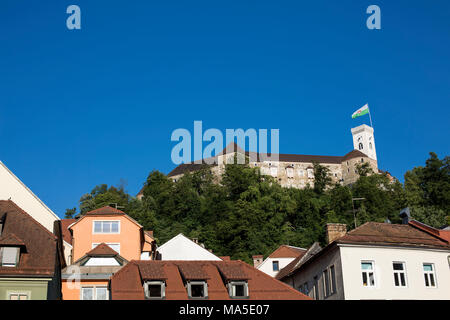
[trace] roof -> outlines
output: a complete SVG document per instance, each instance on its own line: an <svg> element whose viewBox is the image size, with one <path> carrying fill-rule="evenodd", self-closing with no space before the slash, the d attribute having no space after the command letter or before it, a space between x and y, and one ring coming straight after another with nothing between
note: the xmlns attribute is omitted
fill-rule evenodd
<svg viewBox="0 0 450 320"><path fill-rule="evenodd" d="M336 240L337 243L346 244L366 244L375 245L379 244L384 245L423 247L450 249L449 242L406 224L395 224L371 222L368 222L349 232L344 236Z"/></svg>
<svg viewBox="0 0 450 320"><path fill-rule="evenodd" d="M10 234L0 237L0 246L25 246L25 245L24 241L17 237L14 233L10 233Z"/></svg>
<svg viewBox="0 0 450 320"><path fill-rule="evenodd" d="M341 161L344 161L349 160L354 158L367 157L368 157L367 155L358 150L355 149L351 151L350 152L343 156Z"/></svg>
<svg viewBox="0 0 450 320"><path fill-rule="evenodd" d="M122 211L118 209L109 206L105 206L94 210L88 211L90 212L85 213L85 215L126 215L125 212Z"/></svg>
<svg viewBox="0 0 450 320"><path fill-rule="evenodd" d="M307 250L303 248L296 247L287 245L282 245L277 249L273 252L273 253L269 255L269 258L295 258L299 256L302 256Z"/></svg>
<svg viewBox="0 0 450 320"><path fill-rule="evenodd" d="M208 300L230 300L226 285L229 281L238 280L248 281L249 300L309 300L310 298L281 282L239 260L231 261L167 261L157 260L139 261L133 260L114 275L110 282L112 300L125 299L141 300L145 299L142 282L149 280L161 280L166 281L166 290L165 295L168 300L188 300L185 282L192 280L203 280L208 282Z"/></svg>
<svg viewBox="0 0 450 320"><path fill-rule="evenodd" d="M409 226L410 225L417 228L430 234L438 237L443 240L450 242L450 230L446 229L447 228L441 229L437 229L420 222L415 220L411 220L410 222L409 220Z"/></svg>
<svg viewBox="0 0 450 320"><path fill-rule="evenodd" d="M102 243L98 245L93 249L86 253L87 256L95 257L102 256L116 256L119 254L118 253L105 243Z"/></svg>
<svg viewBox="0 0 450 320"><path fill-rule="evenodd" d="M157 250L161 255L161 260L215 260L220 261L221 259L213 253L204 247L188 238L181 233L176 236L170 239L166 242L157 248Z"/></svg>
<svg viewBox="0 0 450 320"><path fill-rule="evenodd" d="M306 252L301 255L300 255L279 271L275 278L279 280L280 280L287 276L291 274L312 257L321 250L321 248L318 242L315 242Z"/></svg>
<svg viewBox="0 0 450 320"><path fill-rule="evenodd" d="M36 276L53 276L55 271L58 252L57 247L57 237L18 206L12 200L0 200L0 216L4 216L4 223L2 231L2 239L5 244L24 245L26 250L21 253L18 267L0 267L0 276L5 275L11 275L18 276L22 275L27 276L31 275Z"/></svg>
<svg viewBox="0 0 450 320"><path fill-rule="evenodd" d="M72 245L72 235L68 227L74 223L78 219L61 219L61 224L63 240Z"/></svg>

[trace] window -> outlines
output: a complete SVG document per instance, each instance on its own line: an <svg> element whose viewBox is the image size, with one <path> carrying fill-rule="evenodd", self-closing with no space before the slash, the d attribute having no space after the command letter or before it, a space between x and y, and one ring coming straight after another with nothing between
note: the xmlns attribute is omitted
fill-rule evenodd
<svg viewBox="0 0 450 320"><path fill-rule="evenodd" d="M306 295L310 294L309 293L309 287L307 282L306 282L300 286L299 291Z"/></svg>
<svg viewBox="0 0 450 320"><path fill-rule="evenodd" d="M363 144L361 143L359 143L359 150L362 150L363 148Z"/></svg>
<svg viewBox="0 0 450 320"><path fill-rule="evenodd" d="M329 276L328 269L327 269L323 271L322 282L323 280L323 295L325 298L329 296L330 294L330 287Z"/></svg>
<svg viewBox="0 0 450 320"><path fill-rule="evenodd" d="M393 263L394 283L395 287L406 287L406 276L405 263L401 262L393 262Z"/></svg>
<svg viewBox="0 0 450 320"><path fill-rule="evenodd" d="M312 168L308 168L310 169L307 169L307 177L310 178L314 178L314 172Z"/></svg>
<svg viewBox="0 0 450 320"><path fill-rule="evenodd" d="M109 247L115 251L120 254L120 243L106 243ZM92 243L92 249L93 249L99 245L99 243Z"/></svg>
<svg viewBox="0 0 450 320"><path fill-rule="evenodd" d="M434 265L430 263L424 263L423 266L424 273L425 285L427 287L436 287L436 281L435 276Z"/></svg>
<svg viewBox="0 0 450 320"><path fill-rule="evenodd" d="M362 278L362 282L363 286L368 287L374 287L375 285L374 265L373 262L361 262Z"/></svg>
<svg viewBox="0 0 450 320"><path fill-rule="evenodd" d="M89 287L82 287L81 290L81 300L107 300L109 299L107 287L103 286L93 286Z"/></svg>
<svg viewBox="0 0 450 320"><path fill-rule="evenodd" d="M298 173L299 177L304 177L304 170L302 169L298 169Z"/></svg>
<svg viewBox="0 0 450 320"><path fill-rule="evenodd" d="M330 294L332 294L336 293L336 278L335 271L335 267L334 265L330 267L330 277L331 281Z"/></svg>
<svg viewBox="0 0 450 320"><path fill-rule="evenodd" d="M319 292L318 283L319 285L318 280L318 276L316 276L312 279L314 279L313 290L313 297L315 300L319 300Z"/></svg>
<svg viewBox="0 0 450 320"><path fill-rule="evenodd" d="M231 298L248 298L248 283L245 281L233 281L228 284L228 286L229 294Z"/></svg>
<svg viewBox="0 0 450 320"><path fill-rule="evenodd" d="M277 177L278 172L277 167L270 167L270 173L273 177Z"/></svg>
<svg viewBox="0 0 450 320"><path fill-rule="evenodd" d="M369 142L369 149L372 150L372 144L373 143Z"/></svg>
<svg viewBox="0 0 450 320"><path fill-rule="evenodd" d="M29 295L25 293L10 293L8 294L9 300L29 300Z"/></svg>
<svg viewBox="0 0 450 320"><path fill-rule="evenodd" d="M165 297L165 282L163 281L149 281L144 284L145 297L148 299L164 299Z"/></svg>
<svg viewBox="0 0 450 320"><path fill-rule="evenodd" d="M290 167L286 168L286 173L288 178L293 178L294 176L294 169Z"/></svg>
<svg viewBox="0 0 450 320"><path fill-rule="evenodd" d="M207 284L206 281L191 281L187 283L188 294L189 298L196 298L200 299L203 298L207 298L208 296Z"/></svg>
<svg viewBox="0 0 450 320"><path fill-rule="evenodd" d="M94 221L93 224L93 233L112 233L116 234L120 233L120 221Z"/></svg>
<svg viewBox="0 0 450 320"><path fill-rule="evenodd" d="M15 267L18 265L20 252L20 248L16 247L2 247L0 250L1 266L6 267Z"/></svg>
<svg viewBox="0 0 450 320"><path fill-rule="evenodd" d="M279 271L279 261L273 261L272 264L273 267L273 271Z"/></svg>

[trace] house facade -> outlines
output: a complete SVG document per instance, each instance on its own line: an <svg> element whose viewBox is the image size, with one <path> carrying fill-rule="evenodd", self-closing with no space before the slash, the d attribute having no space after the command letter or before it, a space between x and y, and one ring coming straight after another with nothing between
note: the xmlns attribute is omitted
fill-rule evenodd
<svg viewBox="0 0 450 320"><path fill-rule="evenodd" d="M310 298L277 280L241 261L169 261L153 260L151 261L132 261L111 277L110 286L112 300L228 300L232 299L259 300L309 300Z"/></svg>
<svg viewBox="0 0 450 320"><path fill-rule="evenodd" d="M183 260L187 261L192 260L205 260L218 261L223 260L217 256L207 249L201 244L188 238L181 233L169 240L165 243L157 248L158 260Z"/></svg>
<svg viewBox="0 0 450 320"><path fill-rule="evenodd" d="M330 242L325 248L321 249L316 246L316 250L306 253L304 259L298 259L287 266L277 275L278 279L317 300L345 300L386 299L430 300L450 299L450 246L448 241L441 237L435 236L416 227L411 223L399 225L384 223L369 222L347 233L341 226L327 225ZM336 235L336 229L341 229L342 235Z"/></svg>
<svg viewBox="0 0 450 320"><path fill-rule="evenodd" d="M61 299L61 268L65 267L62 240L62 236L51 232L11 200L0 200L0 300L56 300ZM57 226L54 230L61 230Z"/></svg>
<svg viewBox="0 0 450 320"><path fill-rule="evenodd" d="M303 248L296 247L287 245L281 245L264 260L262 260L263 255L257 255L253 256L254 267L263 272L273 277L275 277L279 272L282 269L290 263L296 258L301 257L307 250Z"/></svg>

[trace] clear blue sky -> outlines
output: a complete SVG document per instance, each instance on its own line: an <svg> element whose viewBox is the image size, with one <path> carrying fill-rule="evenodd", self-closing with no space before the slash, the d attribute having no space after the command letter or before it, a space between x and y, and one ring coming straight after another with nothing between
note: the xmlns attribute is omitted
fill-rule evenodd
<svg viewBox="0 0 450 320"><path fill-rule="evenodd" d="M351 113L368 102L372 111L379 167L390 172L402 181L404 173L415 166L423 165L429 151L434 151L441 157L449 154L450 84L450 1L330 1L218 1L102 1L98 0L46 1L0 0L0 159L56 213L62 215L66 208L77 206L80 196L101 183L116 185L124 178L127 182L127 192L136 195L151 170L157 169L167 174L175 165L171 163L170 152L175 143L170 141L171 132L177 128L193 129L193 120L201 120L206 128L280 128L280 153L343 155L353 149L350 128L367 121L367 117L351 120ZM72 4L80 5L82 15L82 29L74 32L66 28L66 7ZM373 3L381 7L381 30L367 30L365 9Z"/></svg>

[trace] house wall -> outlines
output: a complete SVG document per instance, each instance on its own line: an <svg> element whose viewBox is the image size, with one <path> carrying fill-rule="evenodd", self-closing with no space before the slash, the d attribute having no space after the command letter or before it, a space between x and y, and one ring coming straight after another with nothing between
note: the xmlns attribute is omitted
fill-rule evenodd
<svg viewBox="0 0 450 320"><path fill-rule="evenodd" d="M314 277L317 276L317 279L319 296L314 299L319 300L340 300L344 299L344 290L342 276L342 269L340 253L338 248L333 248L328 254L318 257L310 264L305 265L290 277L283 279L284 282L297 290L300 290L300 286L307 282L308 284L309 292L308 297L314 298L313 289L314 283ZM336 292L328 297L324 297L323 271L330 268L334 264L336 279Z"/></svg>
<svg viewBox="0 0 450 320"><path fill-rule="evenodd" d="M120 243L120 255L129 261L134 259L139 260L141 255L141 240L140 227L126 217L124 216L113 215L109 216L85 216L70 228L73 230L73 239L72 243L73 247L72 254L72 261L76 261L92 249L92 243ZM119 234L93 234L93 221L107 221L120 221Z"/></svg>
<svg viewBox="0 0 450 320"><path fill-rule="evenodd" d="M220 261L221 259L215 255L199 245L184 236L180 234L175 237L171 239L156 250L161 254L161 260L213 260Z"/></svg>
<svg viewBox="0 0 450 320"><path fill-rule="evenodd" d="M8 300L8 296L9 292L20 293L26 293L30 300L47 300L48 284L51 279L25 278L0 278L0 300Z"/></svg>
<svg viewBox="0 0 450 320"><path fill-rule="evenodd" d="M341 246L341 254L343 273L343 279L345 291L345 299L355 300L358 299L428 299L432 300L445 299L450 299L450 268L448 258L450 251L446 251L384 247L363 247ZM362 286L361 260L374 261L375 269L375 278L376 286L373 288ZM392 268L392 262L406 262L407 288L399 288L394 286L394 278ZM425 288L423 269L422 263L434 263L437 286L436 288Z"/></svg>
<svg viewBox="0 0 450 320"><path fill-rule="evenodd" d="M59 220L59 217L54 213L27 187L0 161L0 200L6 200L10 199L16 203L19 207L25 211L46 228L53 233L54 220Z"/></svg>
<svg viewBox="0 0 450 320"><path fill-rule="evenodd" d="M277 275L279 271L273 271L273 261L278 261L279 263L279 270L280 270L286 266L295 259L293 258L267 258L256 268L259 270L273 277Z"/></svg>
<svg viewBox="0 0 450 320"><path fill-rule="evenodd" d="M107 287L108 285L109 280L88 280L90 281L82 280L80 281L79 285L75 285L75 283L74 282L70 282L66 280L62 280L62 296L63 300L81 300L80 291L81 291L81 287L86 286L86 287L105 286Z"/></svg>

